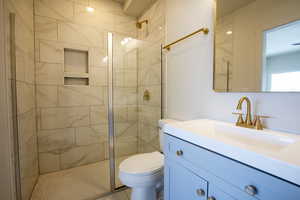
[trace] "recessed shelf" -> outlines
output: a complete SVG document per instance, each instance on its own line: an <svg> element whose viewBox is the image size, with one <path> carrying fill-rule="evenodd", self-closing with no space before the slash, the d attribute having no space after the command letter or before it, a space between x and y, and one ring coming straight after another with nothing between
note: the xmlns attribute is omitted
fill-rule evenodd
<svg viewBox="0 0 300 200"><path fill-rule="evenodd" d="M64 50L64 85L89 85L89 52L86 50L82 50L66 48Z"/></svg>
<svg viewBox="0 0 300 200"><path fill-rule="evenodd" d="M88 78L84 78L70 77L64 77L64 85L78 85L82 86L83 85L88 86L89 84L89 80Z"/></svg>
<svg viewBox="0 0 300 200"><path fill-rule="evenodd" d="M80 73L88 73L88 51L78 50L71 49L65 48L64 51L65 72Z"/></svg>
<svg viewBox="0 0 300 200"><path fill-rule="evenodd" d="M64 77L79 78L89 78L89 74L87 73L79 73L65 72L64 75Z"/></svg>

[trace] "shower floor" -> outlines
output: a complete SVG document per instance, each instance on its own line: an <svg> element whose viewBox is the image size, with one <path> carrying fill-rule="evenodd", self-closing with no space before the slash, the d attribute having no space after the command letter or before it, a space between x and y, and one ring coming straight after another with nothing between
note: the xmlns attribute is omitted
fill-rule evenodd
<svg viewBox="0 0 300 200"><path fill-rule="evenodd" d="M46 174L40 176L33 192L31 200L86 200L95 199L100 196L110 191L109 165L109 161L105 160L100 162L60 171ZM128 156L116 159L116 166L118 167L120 162L127 158ZM120 186L122 184L117 180L116 186ZM127 200L127 198L124 197L124 200ZM118 173L115 174L118 176Z"/></svg>
<svg viewBox="0 0 300 200"><path fill-rule="evenodd" d="M118 192L107 196L102 198L96 200L130 200L130 193L131 195L130 189L126 189L125 191Z"/></svg>

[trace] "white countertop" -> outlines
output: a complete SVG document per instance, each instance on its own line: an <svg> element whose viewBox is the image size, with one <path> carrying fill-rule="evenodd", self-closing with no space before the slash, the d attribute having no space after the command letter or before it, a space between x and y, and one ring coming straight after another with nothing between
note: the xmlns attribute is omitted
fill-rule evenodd
<svg viewBox="0 0 300 200"><path fill-rule="evenodd" d="M287 133L268 130L259 131L257 130L238 127L231 123L227 123L218 121L203 119L195 120L167 124L163 127L164 132L194 144L205 148L248 165L266 172L296 184L300 186L300 135L291 134Z"/></svg>

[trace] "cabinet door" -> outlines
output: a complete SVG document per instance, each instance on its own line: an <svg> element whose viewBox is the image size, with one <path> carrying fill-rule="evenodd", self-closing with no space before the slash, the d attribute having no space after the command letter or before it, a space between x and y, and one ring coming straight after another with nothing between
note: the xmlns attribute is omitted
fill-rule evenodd
<svg viewBox="0 0 300 200"><path fill-rule="evenodd" d="M220 189L214 185L213 184L209 184L208 191L208 200L238 200L238 198L235 198L224 192Z"/></svg>
<svg viewBox="0 0 300 200"><path fill-rule="evenodd" d="M167 170L168 170L169 179L168 184L169 182L168 190L169 194L167 196L169 199L166 200L206 200L207 198L207 182L187 169L178 164L173 163Z"/></svg>

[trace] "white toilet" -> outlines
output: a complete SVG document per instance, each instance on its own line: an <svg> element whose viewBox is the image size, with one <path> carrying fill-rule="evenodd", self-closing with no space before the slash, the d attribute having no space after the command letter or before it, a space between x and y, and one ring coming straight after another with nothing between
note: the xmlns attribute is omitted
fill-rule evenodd
<svg viewBox="0 0 300 200"><path fill-rule="evenodd" d="M123 161L120 165L119 173L119 177L122 183L132 189L131 200L157 200L157 191L163 187L163 175L164 157L162 153L156 151L156 152L140 154L134 155ZM175 123L179 121L174 120L167 119L159 121L159 127L160 147L163 152L163 134L162 130L163 126L167 123Z"/></svg>

